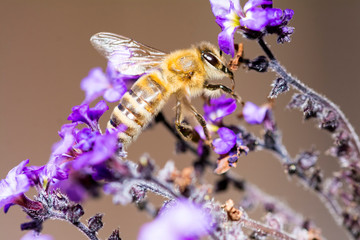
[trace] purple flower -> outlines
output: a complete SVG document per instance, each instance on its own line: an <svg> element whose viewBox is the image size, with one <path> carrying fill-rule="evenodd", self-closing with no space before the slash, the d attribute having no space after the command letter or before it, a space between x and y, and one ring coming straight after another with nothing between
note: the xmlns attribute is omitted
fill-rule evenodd
<svg viewBox="0 0 360 240"><path fill-rule="evenodd" d="M289 9L282 10L276 8L272 8L272 0L250 0L245 4L243 9L242 9L238 0L210 0L213 13L219 26L221 27L222 31L218 36L218 41L220 49L224 51L227 54L234 56L234 34L239 27L240 27L247 37L252 38L256 38L260 37L266 33L277 33L282 40L287 42L289 39L289 35L293 33L293 28L284 27L293 16L293 10Z"/></svg>
<svg viewBox="0 0 360 240"><path fill-rule="evenodd" d="M27 176L31 183L31 186L38 185L40 185L43 189L47 190L49 186L50 183L53 183L57 181L55 180L63 180L68 178L68 173L63 169L55 164L55 161L51 160L45 165L40 167L36 166L32 166L24 168L24 172Z"/></svg>
<svg viewBox="0 0 360 240"><path fill-rule="evenodd" d="M0 181L0 208L5 206L4 211L6 212L10 206L17 203L22 198L23 194L29 190L31 183L27 176L24 172L25 165L29 164L29 159L23 161L17 166L10 170L6 178Z"/></svg>
<svg viewBox="0 0 360 240"><path fill-rule="evenodd" d="M116 71L113 64L109 61L107 69L105 74L100 67L94 68L89 72L88 76L84 78L81 82L81 89L85 91L86 97L82 104L88 104L97 98L101 96L108 102L114 102L120 100L122 96L123 96L127 89L126 87L125 80L127 80L127 76L123 75Z"/></svg>
<svg viewBox="0 0 360 240"><path fill-rule="evenodd" d="M227 153L235 146L236 142L236 134L231 130L225 127L221 127L217 132L220 138L214 139L212 143L214 147L214 151L219 154L225 154Z"/></svg>
<svg viewBox="0 0 360 240"><path fill-rule="evenodd" d="M143 225L137 239L140 240L164 239L173 240L194 240L211 233L212 229L212 216L200 206L186 199L180 199L173 204L169 203L166 207L162 209L157 218L151 222Z"/></svg>
<svg viewBox="0 0 360 240"><path fill-rule="evenodd" d="M92 129L97 130L98 128L98 121L99 119L103 114L105 112L110 108L107 106L105 101L102 100L97 103L95 107L91 108L90 108L88 104L83 104L79 106L76 106L72 108L72 113L69 115L68 120L70 120L73 122L84 123L91 127Z"/></svg>
<svg viewBox="0 0 360 240"><path fill-rule="evenodd" d="M35 231L31 231L29 232L23 236L20 240L54 240L54 239L51 235L43 234L39 234L39 233Z"/></svg>
<svg viewBox="0 0 360 240"><path fill-rule="evenodd" d="M118 143L117 132L113 132L115 133L108 133L104 135L96 135L94 140L93 138L93 143L91 149L91 151L85 152L80 155L74 160L72 164L73 168L77 170L81 169L85 167L96 165L102 163L111 157L116 151L118 147Z"/></svg>
<svg viewBox="0 0 360 240"><path fill-rule="evenodd" d="M246 102L246 103L243 108L243 116L246 122L247 122L250 124L259 124L263 123L267 115L268 110L269 110L267 106L260 107L255 104L251 102Z"/></svg>
<svg viewBox="0 0 360 240"><path fill-rule="evenodd" d="M47 188L49 183L54 183L56 179L57 180L64 180L68 178L68 173L58 165L51 161L49 161L44 167L40 174L39 173L39 177L43 187L46 189Z"/></svg>
<svg viewBox="0 0 360 240"><path fill-rule="evenodd" d="M236 100L232 98L228 98L227 99L225 95L223 95L218 98L214 98L210 99L210 104L208 105L206 104L203 106L204 110L204 116L206 120L212 122L210 123L218 124L225 116L229 115L235 111L236 109Z"/></svg>
<svg viewBox="0 0 360 240"><path fill-rule="evenodd" d="M239 14L241 11L241 7L239 1L225 0L210 0L211 5L213 13L216 17L216 21L223 31L218 35L218 41L220 49L227 54L234 56L234 34L237 29L240 25L240 18Z"/></svg>

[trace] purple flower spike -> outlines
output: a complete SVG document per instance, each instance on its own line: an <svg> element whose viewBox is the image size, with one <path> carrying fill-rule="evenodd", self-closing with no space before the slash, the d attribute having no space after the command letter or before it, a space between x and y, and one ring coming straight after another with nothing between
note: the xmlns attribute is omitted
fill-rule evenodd
<svg viewBox="0 0 360 240"><path fill-rule="evenodd" d="M16 200L18 200L23 194L29 190L31 184L30 181L27 176L23 171L25 167L29 162L28 158L27 160L22 161L19 165L10 170L6 178L0 181L0 208L4 207L5 213L11 205L16 204Z"/></svg>
<svg viewBox="0 0 360 240"><path fill-rule="evenodd" d="M169 203L166 209L162 209L158 217L153 221L142 226L137 239L140 240L164 239L181 240L193 240L200 239L200 237L210 234L212 230L212 218L202 207L191 202L186 199L177 200L174 204Z"/></svg>
<svg viewBox="0 0 360 240"><path fill-rule="evenodd" d="M218 98L214 98L210 99L210 105L204 105L204 116L206 120L216 124L220 122L225 116L229 115L235 111L237 106L236 104L236 100L231 98L227 98L225 97L227 96L223 95L222 96Z"/></svg>
<svg viewBox="0 0 360 240"><path fill-rule="evenodd" d="M107 106L105 101L102 100L97 103L95 107L91 108L90 109L88 104L84 104L79 106L76 106L72 108L72 113L69 115L68 120L70 120L73 122L84 123L93 128L93 129L97 129L98 121L99 119L103 114L105 112L110 108Z"/></svg>
<svg viewBox="0 0 360 240"><path fill-rule="evenodd" d="M243 114L245 121L249 123L250 124L259 124L263 123L267 115L267 113L269 109L266 107L260 107L255 104L251 102L246 102L246 103L243 108Z"/></svg>
<svg viewBox="0 0 360 240"><path fill-rule="evenodd" d="M218 134L220 138L214 139L212 143L214 147L214 151L219 154L225 154L227 153L235 146L236 142L236 134L231 130L225 127L219 128L218 133Z"/></svg>
<svg viewBox="0 0 360 240"><path fill-rule="evenodd" d="M82 104L89 104L98 97L103 96L106 101L110 102L114 102L120 100L122 96L123 96L127 89L125 84L126 76L120 75L114 68L110 61L107 68L106 75L100 67L94 68L89 72L88 76L83 79L81 83L81 89L85 91L86 97Z"/></svg>

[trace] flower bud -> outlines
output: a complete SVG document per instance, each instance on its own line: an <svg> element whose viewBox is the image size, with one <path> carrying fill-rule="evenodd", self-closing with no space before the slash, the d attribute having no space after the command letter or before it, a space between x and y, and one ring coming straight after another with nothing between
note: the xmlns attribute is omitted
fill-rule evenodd
<svg viewBox="0 0 360 240"><path fill-rule="evenodd" d="M266 72L269 65L269 63L266 57L264 56L258 56L258 57L252 60L248 63L248 68L254 70L258 72Z"/></svg>
<svg viewBox="0 0 360 240"><path fill-rule="evenodd" d="M96 214L96 215L92 217L88 220L88 224L89 228L92 232L96 232L100 230L103 226L103 224L102 220L103 214Z"/></svg>

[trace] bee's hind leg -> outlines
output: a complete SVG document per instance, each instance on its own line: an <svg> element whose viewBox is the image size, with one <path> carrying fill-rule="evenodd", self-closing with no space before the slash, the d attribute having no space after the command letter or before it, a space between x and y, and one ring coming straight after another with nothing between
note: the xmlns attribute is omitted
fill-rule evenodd
<svg viewBox="0 0 360 240"><path fill-rule="evenodd" d="M220 90L226 93L231 95L235 100L243 105L244 105L244 103L241 98L241 97L236 94L233 90L224 85L220 84L204 84L204 88L208 90L213 91Z"/></svg>
<svg viewBox="0 0 360 240"><path fill-rule="evenodd" d="M197 135L195 134L195 130L189 125L183 122L182 109L182 104L180 100L177 100L176 105L176 118L175 125L177 130L186 140L197 141Z"/></svg>

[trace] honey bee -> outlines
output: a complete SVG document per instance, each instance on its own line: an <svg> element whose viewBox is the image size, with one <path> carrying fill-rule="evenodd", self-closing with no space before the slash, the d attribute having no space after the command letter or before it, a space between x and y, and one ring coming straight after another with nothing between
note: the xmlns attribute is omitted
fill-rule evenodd
<svg viewBox="0 0 360 240"><path fill-rule="evenodd" d="M108 128L115 128L121 124L125 124L128 128L123 132L119 133L118 137L120 142L126 147L136 139L143 130L161 110L172 95L176 96L176 118L175 123L177 131L186 139L191 140L194 136L193 128L189 125L183 122L183 110L187 109L192 113L203 128L206 137L209 143L211 141L204 117L191 105L190 98L199 96L203 94L207 96L214 96L222 92L229 94L233 97L238 100L238 96L234 92L234 83L233 74L226 66L225 61L220 50L213 45L207 42L202 42L187 49L174 51L169 54L160 51L137 42L132 39L122 36L110 33L101 32L92 36L90 40L95 49L107 58L112 63L116 70L123 74L133 76L140 76L133 85L129 91L124 94L119 103L114 109L108 124ZM229 88L221 84L210 84L209 80L223 79L221 78L228 77L232 80L233 86Z"/></svg>

